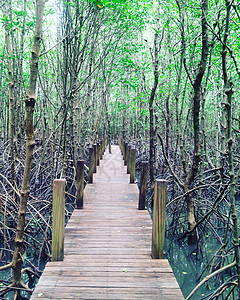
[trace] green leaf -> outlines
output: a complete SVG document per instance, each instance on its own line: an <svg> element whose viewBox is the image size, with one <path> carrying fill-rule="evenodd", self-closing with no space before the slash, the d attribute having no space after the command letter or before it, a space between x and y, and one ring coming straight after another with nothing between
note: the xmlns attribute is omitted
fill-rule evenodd
<svg viewBox="0 0 240 300"><path fill-rule="evenodd" d="M156 33L160 33L160 31L152 27L152 28Z"/></svg>
<svg viewBox="0 0 240 300"><path fill-rule="evenodd" d="M27 23L26 24L27 27L31 27L35 24L33 23L35 22L31 21Z"/></svg>
<svg viewBox="0 0 240 300"><path fill-rule="evenodd" d="M22 16L27 16L27 12L25 11L19 11L15 10L13 11L15 15L19 17Z"/></svg>

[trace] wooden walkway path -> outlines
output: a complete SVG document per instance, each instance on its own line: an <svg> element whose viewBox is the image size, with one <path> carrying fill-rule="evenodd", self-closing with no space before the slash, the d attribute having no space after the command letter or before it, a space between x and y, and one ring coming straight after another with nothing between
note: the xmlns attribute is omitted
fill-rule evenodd
<svg viewBox="0 0 240 300"><path fill-rule="evenodd" d="M86 186L84 193L84 210L75 210L66 227L65 234L65 251L64 262L48 262L31 298L32 299L147 299L175 299L184 299L180 289L167 260L153 260L150 255L151 249L151 230L152 224L151 219L147 211L141 211L137 209L138 201L138 189L136 184L129 184L129 179L118 146L112 146L112 154L105 153L97 172L94 176L94 183Z"/></svg>

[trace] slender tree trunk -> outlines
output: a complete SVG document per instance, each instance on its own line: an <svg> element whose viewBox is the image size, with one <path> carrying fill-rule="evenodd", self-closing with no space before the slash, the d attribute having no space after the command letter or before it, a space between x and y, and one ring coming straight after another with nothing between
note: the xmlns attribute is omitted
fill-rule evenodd
<svg viewBox="0 0 240 300"><path fill-rule="evenodd" d="M229 35L230 17L230 13L232 5L232 2L228 0L225 0L226 8L226 19L224 36L223 40L222 57L222 64L224 87L224 93L226 97L225 107L226 113L226 132L227 152L226 154L228 162L228 166L230 178L230 210L233 226L233 243L235 255L238 279L238 289L240 292L240 258L239 243L238 222L236 208L235 200L236 188L236 177L234 172L233 153L233 148L232 125L232 102L233 88L233 84L227 73L227 39Z"/></svg>
<svg viewBox="0 0 240 300"><path fill-rule="evenodd" d="M25 223L26 207L30 191L30 183L31 167L33 151L35 143L35 137L33 125L33 118L34 108L36 101L36 86L38 71L38 66L39 54L42 36L42 30L43 16L45 1L43 0L36 0L36 25L35 29L34 42L32 51L32 55L30 63L30 77L29 86L25 100L26 118L26 154L22 184L20 198L20 203L15 241L15 247L12 264L13 262L14 277L13 281L15 286L21 285L21 269L23 262L23 258L22 258L24 250L24 231Z"/></svg>
<svg viewBox="0 0 240 300"><path fill-rule="evenodd" d="M194 140L194 149L193 160L192 165L184 184L184 189L185 193L189 191L192 188L194 180L198 172L199 165L200 159L200 122L199 118L200 112L200 107L202 87L202 81L205 71L207 62L208 52L208 35L207 20L208 4L208 0L202 0L202 48L201 59L196 77L193 83L193 88L194 92L193 99L193 118ZM188 229L192 230L196 224L194 212L194 199L190 195L186 197L188 220ZM196 229L188 236L188 240L190 244L196 242Z"/></svg>
<svg viewBox="0 0 240 300"><path fill-rule="evenodd" d="M154 125L154 121L153 104L156 92L158 86L159 72L159 46L160 48L159 41L160 17L161 1L158 4L157 26L156 31L154 37L154 50L153 63L154 83L151 92L149 102L149 166L150 176L151 190L153 193L154 187L154 138L155 134ZM153 206L153 201L152 204Z"/></svg>
<svg viewBox="0 0 240 300"><path fill-rule="evenodd" d="M25 30L26 24L25 26L26 20L26 14L23 15L23 24L21 33L20 50L20 60L18 73L17 92L18 90L16 102L16 113L18 113L19 119L16 130L17 130L17 138L19 145L19 152L21 151L22 147L22 142L23 138L22 138L24 130L24 121L23 102L23 94L24 96L23 89L23 81L22 77L23 71L23 65L24 45ZM23 3L23 11L26 13L27 7L26 0L24 0ZM15 154L18 155L18 153Z"/></svg>
<svg viewBox="0 0 240 300"><path fill-rule="evenodd" d="M11 169L12 181L14 188L16 185L15 164L14 151L14 105L13 92L14 88L13 75L12 67L11 50L10 32L8 28L8 26L6 26L6 40L7 48L8 64L9 84L9 111L10 131L10 161ZM3 8L3 12L6 17L7 15L6 8L6 4L4 4ZM10 12L11 8L9 5L8 9ZM11 17L8 18L11 19Z"/></svg>

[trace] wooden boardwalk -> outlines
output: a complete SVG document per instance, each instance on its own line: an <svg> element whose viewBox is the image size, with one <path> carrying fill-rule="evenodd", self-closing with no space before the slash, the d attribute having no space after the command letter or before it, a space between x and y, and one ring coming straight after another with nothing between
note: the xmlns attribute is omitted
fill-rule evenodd
<svg viewBox="0 0 240 300"><path fill-rule="evenodd" d="M32 299L155 299L161 300L166 299L184 299L180 289L167 260L153 260L150 255L151 249L151 231L152 221L147 211L141 211L137 210L138 200L138 189L136 184L129 184L129 179L118 146L112 146L112 154L105 153L97 172L94 176L94 183L86 186L84 194L84 210L75 210L66 227L65 234L65 254L63 262L48 262L31 298Z"/></svg>

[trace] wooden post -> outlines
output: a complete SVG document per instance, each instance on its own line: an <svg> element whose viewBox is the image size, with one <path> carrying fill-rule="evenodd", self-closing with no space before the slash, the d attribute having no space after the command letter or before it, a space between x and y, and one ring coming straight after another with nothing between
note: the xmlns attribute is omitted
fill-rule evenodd
<svg viewBox="0 0 240 300"><path fill-rule="evenodd" d="M101 148L102 158L103 156L105 151L104 146L104 140L102 140L101 143Z"/></svg>
<svg viewBox="0 0 240 300"><path fill-rule="evenodd" d="M64 239L65 217L65 186L66 180L64 179L56 179L55 181L54 179L53 190L53 209L52 230L52 261L62 261L64 256Z"/></svg>
<svg viewBox="0 0 240 300"><path fill-rule="evenodd" d="M130 162L129 160L130 168L129 166L130 172L130 183L135 183L135 167L136 161L135 163L136 159L136 149L134 148L133 147L130 151Z"/></svg>
<svg viewBox="0 0 240 300"><path fill-rule="evenodd" d="M122 148L123 160L125 160L125 142L126 141L122 140Z"/></svg>
<svg viewBox="0 0 240 300"><path fill-rule="evenodd" d="M108 139L104 138L104 152L106 150L107 144L107 140Z"/></svg>
<svg viewBox="0 0 240 300"><path fill-rule="evenodd" d="M93 179L94 167L94 151L93 147L90 147L89 150L89 164L88 179L88 183L93 183Z"/></svg>
<svg viewBox="0 0 240 300"><path fill-rule="evenodd" d="M127 153L126 157L127 163L127 174L130 174L130 157L131 147L129 144L127 147Z"/></svg>
<svg viewBox="0 0 240 300"><path fill-rule="evenodd" d="M142 161L141 164L141 168L140 185L139 199L138 208L140 210L144 210L145 208L146 199L147 181L148 163L147 161Z"/></svg>
<svg viewBox="0 0 240 300"><path fill-rule="evenodd" d="M102 160L103 154L103 145L102 147L103 143L101 139L100 144L100 160Z"/></svg>
<svg viewBox="0 0 240 300"><path fill-rule="evenodd" d="M127 165L128 167L128 163L129 151L128 153L129 149L129 146L127 142L125 144L125 152L126 150L125 155L125 160L124 165Z"/></svg>
<svg viewBox="0 0 240 300"><path fill-rule="evenodd" d="M94 153L94 165L93 172L96 173L97 171L97 145L95 144L93 145Z"/></svg>
<svg viewBox="0 0 240 300"><path fill-rule="evenodd" d="M100 145L98 141L97 143L96 152L97 150L96 155L96 163L98 167L100 163L99 157L100 159Z"/></svg>
<svg viewBox="0 0 240 300"><path fill-rule="evenodd" d="M124 142L124 164L126 167L127 163L127 146L128 146L127 142Z"/></svg>
<svg viewBox="0 0 240 300"><path fill-rule="evenodd" d="M123 154L123 150L122 143L123 145L123 140L120 136L119 141L120 143L119 144L121 152L122 156Z"/></svg>
<svg viewBox="0 0 240 300"><path fill-rule="evenodd" d="M77 162L77 171L76 175L77 179L77 192L76 205L78 209L82 209L83 208L83 204L84 186L84 160L80 160L78 161Z"/></svg>
<svg viewBox="0 0 240 300"><path fill-rule="evenodd" d="M118 135L118 145L121 151L120 141L120 137Z"/></svg>
<svg viewBox="0 0 240 300"><path fill-rule="evenodd" d="M154 196L153 221L152 226L152 258L154 259L163 258L164 245L165 233L165 228L166 206L166 201L167 185L167 181L158 179L155 181Z"/></svg>
<svg viewBox="0 0 240 300"><path fill-rule="evenodd" d="M118 136L118 144L121 149L120 142L120 136Z"/></svg>

